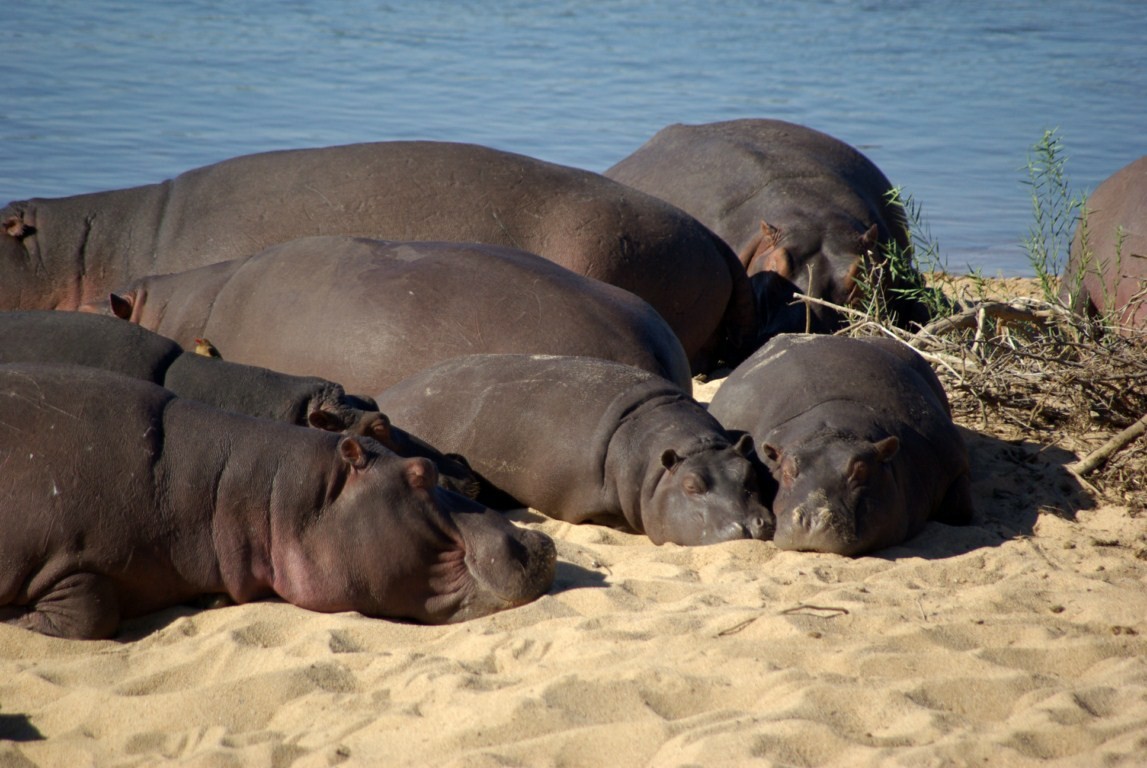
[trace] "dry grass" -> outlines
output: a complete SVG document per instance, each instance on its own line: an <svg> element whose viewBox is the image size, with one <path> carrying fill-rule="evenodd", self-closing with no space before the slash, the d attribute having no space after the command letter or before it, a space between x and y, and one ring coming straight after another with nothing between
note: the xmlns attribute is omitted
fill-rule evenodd
<svg viewBox="0 0 1147 768"><path fill-rule="evenodd" d="M1127 505L1133 515L1143 514L1147 507L1147 441L1141 434L1147 423L1147 332L1115 333L1101 323L1074 315L1057 303L1045 299L1037 279L1016 278L989 280L936 273L929 280L954 302L952 313L912 333L877 323L861 313L841 309L856 320L841 333L852 335L884 335L894 337L918 350L932 364L948 391L955 421L963 426L1008 441L1026 440L1071 451L1084 459L1070 467L1091 490L1106 501ZM1090 454L1114 441L1110 457L1086 461Z"/></svg>

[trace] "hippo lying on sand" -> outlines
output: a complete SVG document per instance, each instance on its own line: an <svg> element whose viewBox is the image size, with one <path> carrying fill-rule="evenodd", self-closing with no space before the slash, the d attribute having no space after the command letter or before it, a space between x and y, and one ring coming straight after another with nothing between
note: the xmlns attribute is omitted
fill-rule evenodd
<svg viewBox="0 0 1147 768"><path fill-rule="evenodd" d="M747 278L730 249L707 229L678 209L594 173L474 145L437 142L384 142L253 154L196 169L159 184L71 197L13 202L0 211L0 309L73 309L145 275L176 272L241 257L289 240L312 235L350 235L392 240L476 242L524 249L576 272L627 289L653 304L677 334L697 372L722 358L732 365L750 351L755 325L755 309Z"/></svg>
<svg viewBox="0 0 1147 768"><path fill-rule="evenodd" d="M857 284L864 271L884 259L885 248L891 244L906 253L911 243L902 208L890 203L891 183L869 159L848 144L816 130L777 120L745 119L698 125L671 125L661 130L635 152L604 172L607 177L661 198L690 213L727 242L737 252L751 279L764 269L778 274L807 294L847 306L859 300ZM921 307L890 292L903 285L898 281L879 286L901 322L924 319ZM833 330L843 318L829 308L813 307L814 326ZM804 330L803 312L799 327L786 330Z"/></svg>
<svg viewBox="0 0 1147 768"><path fill-rule="evenodd" d="M718 423L698 404L670 382L636 368L594 358L517 355L473 355L448 360L411 377L379 395L379 404L446 449L463 455L484 481L514 499L517 506L529 506L561 521L623 524L648 535L654 543L707 544L742 538L769 538L773 519L757 497L755 472L748 458L753 446L747 435L734 443Z"/></svg>
<svg viewBox="0 0 1147 768"><path fill-rule="evenodd" d="M320 237L295 240L249 257L172 275L144 278L112 301L115 313L187 346L197 337L208 336L227 359L301 375L318 375L338 381L353 391L379 391L439 361L467 353L498 352L592 355L635 365L668 378L683 389L691 387L690 367L679 342L663 319L649 305L626 291L573 273L533 254L496 246L456 243L394 243L346 237Z"/></svg>
<svg viewBox="0 0 1147 768"><path fill-rule="evenodd" d="M832 336L783 335L773 339L731 373L712 400L709 411L728 429L747 430L757 442L759 453L780 487L771 506L776 519L775 543L780 548L856 555L902 542L917 533L929 519L950 524L966 524L972 517L967 450L950 416L942 386L926 362L903 344L887 339L855 339Z"/></svg>
<svg viewBox="0 0 1147 768"><path fill-rule="evenodd" d="M1112 309L1125 329L1147 330L1147 155L1121 169L1100 184L1086 202L1086 250L1084 246L1084 224L1077 225L1069 260L1062 277L1062 296L1076 311L1100 314Z"/></svg>
<svg viewBox="0 0 1147 768"><path fill-rule="evenodd" d="M514 527L492 511L436 486L434 464L423 458L401 459L374 441L233 414L180 398L153 384L92 368L11 363L0 369L0 620L52 635L77 638L111 637L122 619L141 615L206 594L223 594L240 603L276 595L303 608L325 612L347 611L433 623L460 621L525 603L547 591L555 570L553 541L540 533Z"/></svg>
<svg viewBox="0 0 1147 768"><path fill-rule="evenodd" d="M85 313L42 311L0 313L0 363L28 362L69 363L112 371L162 385L178 397L192 399L225 410L339 432L373 437L400 456L423 456L435 462L443 486L473 497L477 489L473 475L463 462L444 455L425 442L392 425L371 398L347 394L339 384L317 377L299 377L186 352L174 341L118 319Z"/></svg>

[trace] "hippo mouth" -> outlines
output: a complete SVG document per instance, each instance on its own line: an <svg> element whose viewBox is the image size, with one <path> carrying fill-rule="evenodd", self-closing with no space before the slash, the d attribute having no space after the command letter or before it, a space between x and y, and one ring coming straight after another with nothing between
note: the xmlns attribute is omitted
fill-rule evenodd
<svg viewBox="0 0 1147 768"><path fill-rule="evenodd" d="M863 543L858 533L855 518L845 514L838 508L830 504L827 495L822 491L817 491L809 496L805 501L788 511L778 511L774 543L778 548L786 550L822 552L851 556L860 551Z"/></svg>
<svg viewBox="0 0 1147 768"><path fill-rule="evenodd" d="M556 546L550 537L540 532L517 528L505 523L511 530L493 540L470 541L468 535L465 557L465 567L469 578L462 601L448 621L452 623L479 617L529 603L547 592L552 584L556 570Z"/></svg>

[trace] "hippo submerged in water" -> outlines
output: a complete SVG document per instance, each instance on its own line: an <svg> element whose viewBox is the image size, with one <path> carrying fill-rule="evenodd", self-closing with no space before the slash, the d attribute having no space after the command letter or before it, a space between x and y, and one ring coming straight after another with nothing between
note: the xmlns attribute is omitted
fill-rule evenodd
<svg viewBox="0 0 1147 768"><path fill-rule="evenodd" d="M647 535L654 543L707 544L742 538L769 538L773 519L758 497L748 435L733 440L699 404L667 380L632 367L594 358L533 355L474 355L450 359L411 377L377 395L380 405L446 450L463 455L482 480L513 499L514 506L529 506L551 517L573 523L622 524Z"/></svg>
<svg viewBox="0 0 1147 768"><path fill-rule="evenodd" d="M400 459L375 441L238 415L179 398L153 384L92 368L11 363L0 369L0 620L48 634L79 639L112 636L122 621L203 595L222 594L239 603L275 596L316 612L357 611L365 615L436 623L465 620L531 601L549 589L556 565L554 543L543 534L514 527L494 512L436 486L434 464L423 458Z"/></svg>
<svg viewBox="0 0 1147 768"><path fill-rule="evenodd" d="M401 141L259 153L199 168L159 184L63 198L12 202L0 211L0 309L70 309L105 298L107 292L146 275L176 272L245 256L279 243L313 235L349 235L391 240L473 242L523 249L578 273L621 287L649 301L677 334L696 372L724 358L731 365L748 353L757 321L749 283L731 250L696 220L664 202L593 173L470 144Z"/></svg>
<svg viewBox="0 0 1147 768"><path fill-rule="evenodd" d="M771 506L776 519L775 543L779 548L855 555L897 544L918 533L929 519L951 524L967 524L973 515L967 450L949 414L948 401L934 372L914 351L891 339L857 339L832 336L781 335L770 341L730 374L711 401L709 411L728 429L745 430L755 438L760 455L779 487Z"/></svg>

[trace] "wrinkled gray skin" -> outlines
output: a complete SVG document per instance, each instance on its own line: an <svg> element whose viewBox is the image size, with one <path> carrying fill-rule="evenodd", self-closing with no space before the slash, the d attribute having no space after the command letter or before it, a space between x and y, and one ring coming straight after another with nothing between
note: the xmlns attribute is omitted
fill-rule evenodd
<svg viewBox="0 0 1147 768"><path fill-rule="evenodd" d="M1086 220L1077 225L1069 259L1063 274L1061 296L1076 311L1099 315L1113 309L1120 323L1128 329L1141 332L1147 328L1147 299L1143 291L1147 288L1147 155L1124 167L1102 182L1088 199ZM1084 228L1086 228L1086 249L1084 245Z"/></svg>
<svg viewBox="0 0 1147 768"><path fill-rule="evenodd" d="M281 242L312 235L351 235L391 240L476 242L524 249L572 270L631 291L653 305L677 333L696 371L708 370L719 358L734 364L750 351L756 315L748 282L733 253L705 227L663 201L622 186L597 174L475 145L437 142L383 142L253 154L196 169L159 184L72 197L12 202L0 212L0 309L70 309L102 299L108 292L146 275L171 273L245 256Z"/></svg>
<svg viewBox="0 0 1147 768"><path fill-rule="evenodd" d="M225 595L237 603L276 596L307 609L324 612L357 611L365 615L437 623L460 621L529 602L547 591L554 575L555 549L549 537L513 526L492 511L436 486L434 464L423 458L400 458L372 440L233 414L180 398L153 384L92 368L30 364L0 365L0 551L0 620L51 635L74 638L101 638L113 635L122 619L143 615L203 595Z"/></svg>
<svg viewBox="0 0 1147 768"><path fill-rule="evenodd" d="M622 525L646 534L656 544L702 545L743 538L769 538L773 520L757 495L751 440L746 436L735 442L701 406L671 383L640 369L594 358L529 355L472 355L445 361L382 392L377 400L445 449L464 455L484 483L511 498L511 506L529 506L559 520Z"/></svg>
<svg viewBox="0 0 1147 768"><path fill-rule="evenodd" d="M759 454L778 487L771 506L776 519L775 544L783 549L829 552L853 556L900 543L919 532L929 519L955 525L969 522L972 516L967 449L951 419L943 388L926 362L907 347L889 339L856 339L832 336L780 335L768 343L730 374L710 403L710 412L729 430L746 430L757 442Z"/></svg>
<svg viewBox="0 0 1147 768"><path fill-rule="evenodd" d="M649 305L626 291L576 274L532 254L512 249L468 243L395 243L343 237L317 237L293 241L245 258L172 275L144 278L111 302L117 314L187 346L200 336L209 337L227 359L299 375L316 375L338 381L352 391L379 391L439 361L463 354L481 352L592 355L631 364L660 374L684 389L692 385L686 353L666 323Z"/></svg>
<svg viewBox="0 0 1147 768"><path fill-rule="evenodd" d="M186 352L172 340L116 318L74 312L30 311L0 313L0 363L27 362L68 363L103 369L162 385L179 396L237 413L374 438L401 456L423 456L435 462L443 486L474 498L477 488L473 475L463 462L447 457L423 441L393 426L370 398L345 393L342 386L321 378L293 376L254 366L244 365Z"/></svg>
<svg viewBox="0 0 1147 768"><path fill-rule="evenodd" d="M742 119L699 125L675 124L662 129L632 154L604 172L607 177L663 199L696 217L735 250L754 284L763 270L774 272L809 295L846 306L857 302L856 275L882 257L887 242L906 250L911 245L902 209L886 202L892 184L868 158L844 142L804 126L768 119ZM832 309L813 306L814 330L834 330L844 319ZM926 314L918 305L889 297L902 322L925 319ZM804 310L789 317L791 326L762 329L761 340L778 331L804 331ZM770 292L756 286L759 299L767 298ZM758 309L764 314L781 312L764 305Z"/></svg>

